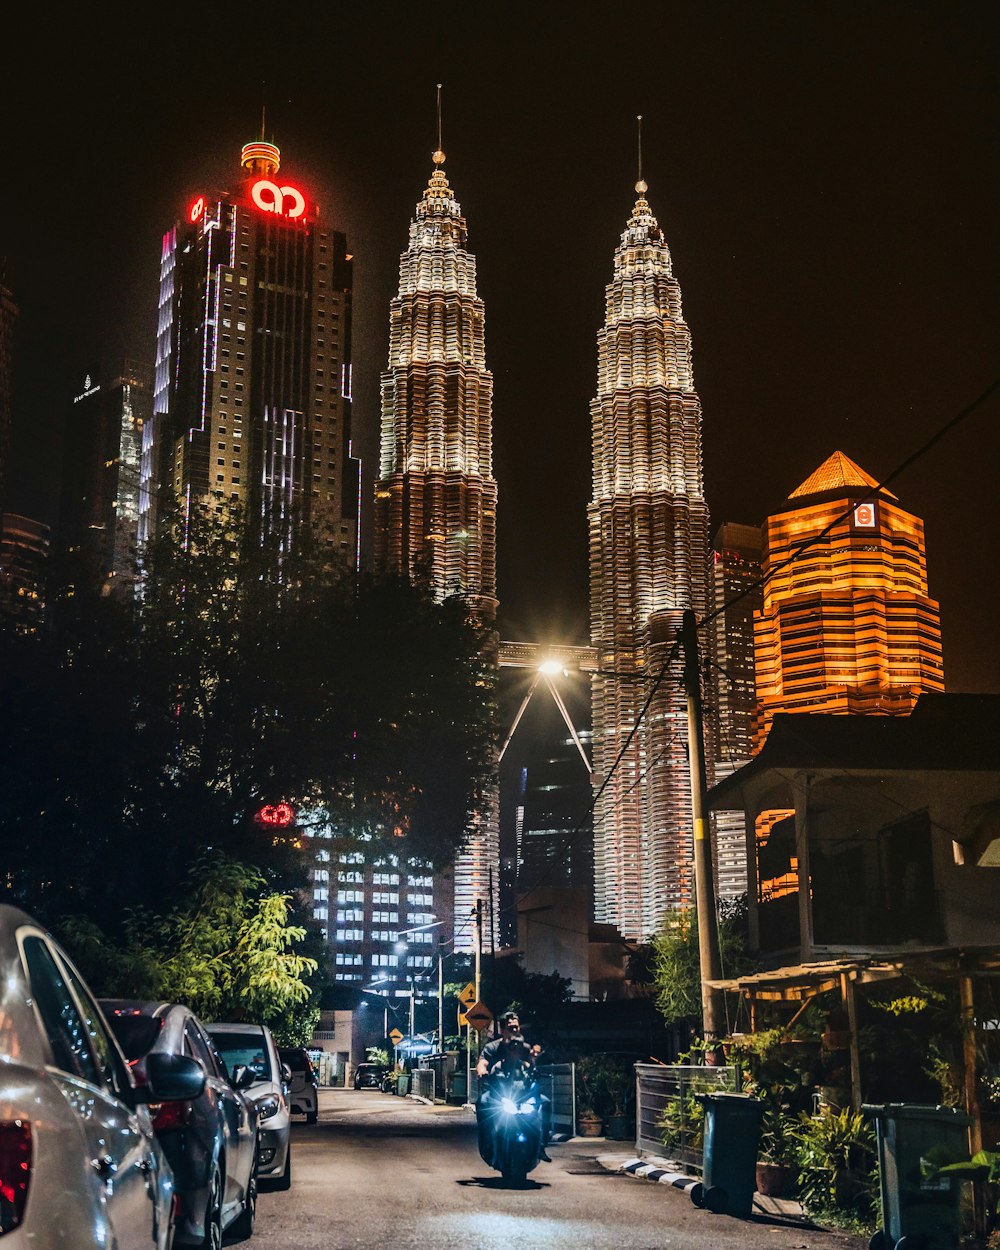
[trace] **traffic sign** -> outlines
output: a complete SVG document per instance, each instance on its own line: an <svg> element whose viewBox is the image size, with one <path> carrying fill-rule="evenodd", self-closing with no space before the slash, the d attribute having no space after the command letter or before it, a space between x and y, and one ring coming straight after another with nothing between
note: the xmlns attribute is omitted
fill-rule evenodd
<svg viewBox="0 0 1000 1250"><path fill-rule="evenodd" d="M493 1014L484 1002L480 1001L469 1007L465 1014L469 1024L479 1032L485 1032L489 1027L493 1019Z"/></svg>
<svg viewBox="0 0 1000 1250"><path fill-rule="evenodd" d="M468 1026L469 1022L466 1013L459 1009L457 1019L459 1029Z"/></svg>
<svg viewBox="0 0 1000 1250"><path fill-rule="evenodd" d="M468 983L460 992L458 996L460 1000L465 1007L469 1007L476 1003L477 996L474 983Z"/></svg>
<svg viewBox="0 0 1000 1250"><path fill-rule="evenodd" d="M389 1035L395 1046L398 1046L405 1036L398 1028L394 1028Z"/></svg>

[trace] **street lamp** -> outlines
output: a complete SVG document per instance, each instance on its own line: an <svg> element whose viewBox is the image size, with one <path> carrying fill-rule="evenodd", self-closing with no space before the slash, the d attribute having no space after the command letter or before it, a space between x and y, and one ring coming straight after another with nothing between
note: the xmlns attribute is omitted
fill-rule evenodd
<svg viewBox="0 0 1000 1250"><path fill-rule="evenodd" d="M439 937L438 950L438 1050L443 1052L443 953L441 941ZM445 923L442 919L409 928L398 932L397 938L401 939L408 935L437 927ZM414 996L414 978L411 971L410 979L411 989L411 1013L410 1036L414 1035L414 1020L413 1016ZM395 949L398 954L404 954L409 948L405 941L397 940Z"/></svg>

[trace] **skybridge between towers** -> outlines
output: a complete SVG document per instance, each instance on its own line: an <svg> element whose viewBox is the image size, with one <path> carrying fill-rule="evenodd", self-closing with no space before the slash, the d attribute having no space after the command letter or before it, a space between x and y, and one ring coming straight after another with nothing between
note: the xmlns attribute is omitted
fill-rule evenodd
<svg viewBox="0 0 1000 1250"><path fill-rule="evenodd" d="M557 678L578 674L592 674L599 669L599 655L597 649L589 646L553 645L530 643L500 642L498 660L499 668L519 668L533 671L535 675L527 693L522 701L499 753L499 761L502 759L528 705L540 683L544 683L555 702L589 774L593 774L593 768L564 701L555 683Z"/></svg>

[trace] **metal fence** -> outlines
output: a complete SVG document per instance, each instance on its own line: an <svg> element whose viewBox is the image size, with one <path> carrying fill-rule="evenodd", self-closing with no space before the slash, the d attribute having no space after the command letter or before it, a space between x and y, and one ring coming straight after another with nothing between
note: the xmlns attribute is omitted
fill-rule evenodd
<svg viewBox="0 0 1000 1250"><path fill-rule="evenodd" d="M435 1071L430 1067L419 1067L412 1070L410 1092L433 1102L435 1097Z"/></svg>
<svg viewBox="0 0 1000 1250"><path fill-rule="evenodd" d="M736 1090L739 1084L738 1069L729 1066L709 1067L698 1065L655 1065L636 1063L636 1151L656 1154L698 1171L702 1166L704 1110L694 1095L701 1093Z"/></svg>
<svg viewBox="0 0 1000 1250"><path fill-rule="evenodd" d="M555 1140L565 1140L575 1135L576 1127L575 1064L553 1064L551 1065L539 1065L536 1070L536 1076L542 1092L550 1101L550 1127L551 1137Z"/></svg>

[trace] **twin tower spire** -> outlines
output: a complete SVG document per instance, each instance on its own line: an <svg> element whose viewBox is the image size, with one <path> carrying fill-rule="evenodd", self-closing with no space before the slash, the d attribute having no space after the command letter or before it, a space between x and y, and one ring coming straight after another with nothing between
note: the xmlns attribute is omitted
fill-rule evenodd
<svg viewBox="0 0 1000 1250"><path fill-rule="evenodd" d="M665 909L690 904L690 802L683 695L674 681L654 685L686 608L704 615L708 605L708 518L702 479L700 402L693 386L690 337L664 236L651 212L642 173L640 117L637 198L615 255L603 329L598 332L598 386L591 408L594 492L588 508L592 642L601 657L593 688L595 788L611 777L595 811L596 919L616 923L626 937L639 938L654 930ZM410 224L408 244L400 259L399 293L391 301L389 358L381 379L382 418L380 464L375 503L376 566L429 584L437 598L460 594L482 624L493 626L498 605L496 584L497 488L492 466L492 376L486 366L483 303L477 294L475 257L467 250L467 225L444 171L438 90L438 142L432 173ZM495 817L471 839L456 869L456 921L496 887L499 845ZM652 690L653 704L641 714Z"/></svg>

